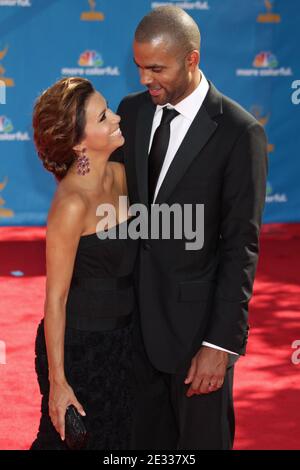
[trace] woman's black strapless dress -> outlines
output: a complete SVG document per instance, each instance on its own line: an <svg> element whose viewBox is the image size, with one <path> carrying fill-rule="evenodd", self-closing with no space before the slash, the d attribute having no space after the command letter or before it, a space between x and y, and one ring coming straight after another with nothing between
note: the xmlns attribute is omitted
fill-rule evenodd
<svg viewBox="0 0 300 470"><path fill-rule="evenodd" d="M86 235L80 238L66 310L65 355L65 372L67 380L86 413L84 420L89 433L87 449L104 450L128 449L130 440L133 403L132 331L133 314L136 307L132 276L138 249L138 240L133 240L126 236L128 232L126 221L105 233L111 237L116 228L116 238L99 239L97 234ZM45 342L43 320L38 327L36 342L36 370L42 398L40 423L37 437L31 446L31 450L65 450L66 446L52 424L48 411L49 389L47 356Z"/></svg>

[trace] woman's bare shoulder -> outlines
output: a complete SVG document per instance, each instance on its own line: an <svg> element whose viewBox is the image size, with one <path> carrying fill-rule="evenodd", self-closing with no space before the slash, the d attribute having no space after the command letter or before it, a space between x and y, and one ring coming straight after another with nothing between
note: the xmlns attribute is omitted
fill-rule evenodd
<svg viewBox="0 0 300 470"><path fill-rule="evenodd" d="M77 191L70 189L62 188L58 187L53 199L48 216L48 226L55 225L59 224L61 227L66 226L71 226L76 225L78 228L83 226L85 217L88 209L88 205L84 195Z"/></svg>

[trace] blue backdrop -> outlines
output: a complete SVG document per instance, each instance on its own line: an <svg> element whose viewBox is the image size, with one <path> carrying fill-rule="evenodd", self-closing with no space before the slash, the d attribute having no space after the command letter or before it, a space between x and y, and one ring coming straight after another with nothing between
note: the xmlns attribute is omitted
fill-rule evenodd
<svg viewBox="0 0 300 470"><path fill-rule="evenodd" d="M32 139L31 118L34 100L41 91L63 76L80 75L89 78L108 100L111 108L116 109L121 98L128 93L142 89L139 83L138 73L132 59L131 44L135 28L140 20L150 9L162 4L171 3L184 8L198 23L202 33L201 67L206 75L223 92L239 102L262 122L268 134L270 166L264 222L291 222L300 220L299 159L300 128L299 124L300 78L299 46L300 42L300 1L290 0L275 1L263 0L225 0L152 2L148 0L0 0L0 225L44 225L55 184L53 177L44 170L35 152Z"/></svg>

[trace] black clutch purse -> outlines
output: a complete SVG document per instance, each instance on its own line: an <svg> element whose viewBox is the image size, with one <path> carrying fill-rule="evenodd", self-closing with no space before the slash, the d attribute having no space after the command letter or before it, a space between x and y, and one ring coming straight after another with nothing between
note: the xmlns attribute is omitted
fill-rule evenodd
<svg viewBox="0 0 300 470"><path fill-rule="evenodd" d="M74 450L79 450L84 449L87 443L88 435L86 427L80 414L74 406L70 405L66 410L65 417L65 442L69 449Z"/></svg>

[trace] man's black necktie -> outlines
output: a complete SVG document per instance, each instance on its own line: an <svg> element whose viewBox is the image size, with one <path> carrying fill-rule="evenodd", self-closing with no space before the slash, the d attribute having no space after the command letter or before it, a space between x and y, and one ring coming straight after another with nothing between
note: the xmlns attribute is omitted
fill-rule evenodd
<svg viewBox="0 0 300 470"><path fill-rule="evenodd" d="M148 159L148 179L149 201L150 205L153 201L156 187L157 183L163 163L165 158L169 143L170 137L170 124L172 120L179 114L175 109L169 109L165 106L163 109L163 115L160 124L156 130L153 139L151 148Z"/></svg>

